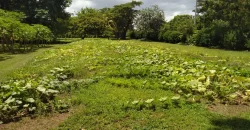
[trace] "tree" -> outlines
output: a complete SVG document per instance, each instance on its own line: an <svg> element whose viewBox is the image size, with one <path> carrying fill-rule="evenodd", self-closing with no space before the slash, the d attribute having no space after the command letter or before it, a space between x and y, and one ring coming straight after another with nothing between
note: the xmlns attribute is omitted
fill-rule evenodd
<svg viewBox="0 0 250 130"><path fill-rule="evenodd" d="M102 35L105 30L107 22L104 16L99 10L91 8L85 8L78 12L78 13L75 21L77 26L76 31L80 37L84 38L86 36L94 36L96 37Z"/></svg>
<svg viewBox="0 0 250 130"><path fill-rule="evenodd" d="M163 26L162 27L161 31L159 35L159 39L167 42L171 42L172 43L174 41L174 43L183 42L181 43L186 43L189 38L193 35L194 31L193 17L190 15L177 15L172 20L168 22ZM179 35L179 38L176 37ZM172 40L173 38L174 40Z"/></svg>
<svg viewBox="0 0 250 130"><path fill-rule="evenodd" d="M137 6L139 6L143 3L141 2L133 1L125 4L117 5L116 5L111 9L109 18L110 20L110 24L114 31L115 35L116 38L125 39L126 39L126 34L128 30L132 25L134 19L137 11L134 8Z"/></svg>
<svg viewBox="0 0 250 130"><path fill-rule="evenodd" d="M210 41L214 43L210 45L215 45L221 47L221 48L234 49L245 49L250 45L248 45L250 37L250 3L248 0L236 0L232 1L222 0L203 0L203 1L199 3L200 7L199 12L201 15L201 22L203 23L205 30L211 30L209 31L210 37ZM199 32L204 34L204 31ZM206 41L204 40L196 40L199 41ZM222 29L224 30L222 31L218 31ZM219 35L214 35L217 34ZM228 40L231 39L230 41Z"/></svg>
<svg viewBox="0 0 250 130"><path fill-rule="evenodd" d="M143 32L144 34L144 38L148 39L149 40L158 40L158 35L161 27L165 22L165 20L164 11L160 9L157 5L154 5L154 6L146 8L143 9L138 12L135 18L134 22L135 30L138 32Z"/></svg>
<svg viewBox="0 0 250 130"><path fill-rule="evenodd" d="M70 5L72 1L70 0L2 0L0 3L0 8L5 10L22 12L24 13L26 17L22 20L26 23L31 24L41 24L47 26L51 29L52 29L54 33L58 32L56 27L60 21L60 20L69 18L70 16L71 15L64 10Z"/></svg>
<svg viewBox="0 0 250 130"><path fill-rule="evenodd" d="M37 44L44 44L48 41L50 41L53 35L52 34L49 28L46 27L42 25L32 25L26 24L21 22L24 15L21 13L12 12L6 11L0 9L0 42L2 45L2 50L4 51L7 49L12 52L14 52L14 43L18 43L19 45L19 49L24 44L32 44L30 45Z"/></svg>

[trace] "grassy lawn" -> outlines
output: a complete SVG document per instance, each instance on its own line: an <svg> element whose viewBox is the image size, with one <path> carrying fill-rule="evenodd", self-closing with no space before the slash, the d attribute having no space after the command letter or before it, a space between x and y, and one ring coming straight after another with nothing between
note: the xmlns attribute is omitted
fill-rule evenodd
<svg viewBox="0 0 250 130"><path fill-rule="evenodd" d="M37 56L41 55L44 52L54 47L58 47L62 45L52 45L46 48L42 48L37 50L33 52L30 52L21 54L17 54L1 53L0 56L0 81L3 81L9 78L12 73L28 64L30 64L28 63Z"/></svg>
<svg viewBox="0 0 250 130"><path fill-rule="evenodd" d="M181 129L200 130L221 130L246 130L250 129L250 113L248 92L249 86L249 68L250 64L249 52L238 52L203 48L199 47L178 45L150 42L144 42L132 40L124 41L115 41L103 39L85 39L85 40L44 50L40 50L34 53L11 56L8 60L8 55L2 55L3 59L0 63L1 75L9 74L13 77L22 79L34 75L44 75L49 72L52 68L67 66L72 73L72 77L69 81L73 90L64 95L64 100L70 99L72 107L79 109L55 129L116 129L166 129L177 130ZM7 125L5 129L11 129Z"/></svg>

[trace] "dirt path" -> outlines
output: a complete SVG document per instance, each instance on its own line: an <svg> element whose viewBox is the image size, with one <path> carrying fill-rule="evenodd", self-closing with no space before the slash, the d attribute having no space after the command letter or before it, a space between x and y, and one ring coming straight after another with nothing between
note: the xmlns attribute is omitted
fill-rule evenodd
<svg viewBox="0 0 250 130"><path fill-rule="evenodd" d="M46 117L41 117L43 116L33 119L32 119L28 117L22 119L21 121L8 123L9 124L4 124L0 125L0 130L46 130L55 128L61 123L69 117L72 113L73 112L68 112L70 113L65 113L61 114L57 113L58 114L51 114L50 116Z"/></svg>

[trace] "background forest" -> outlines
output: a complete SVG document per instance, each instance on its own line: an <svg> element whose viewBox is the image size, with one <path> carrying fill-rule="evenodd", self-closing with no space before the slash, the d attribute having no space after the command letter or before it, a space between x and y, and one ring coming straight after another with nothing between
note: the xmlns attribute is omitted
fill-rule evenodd
<svg viewBox="0 0 250 130"><path fill-rule="evenodd" d="M191 15L176 15L173 20L167 21L165 19L163 10L156 5L150 7L139 9L137 7L144 3L135 1L119 5L116 5L112 8L104 8L100 9L90 8L83 8L74 15L67 12L64 10L71 5L71 0L58 0L54 1L46 0L28 0L24 2L16 0L11 0L9 1L1 1L0 6L1 10L0 21L1 38L2 50L12 51L15 43L19 43L19 48L31 44L43 44L54 40L59 37L65 37L74 38L78 37L82 38L89 37L97 37L123 39L136 39L165 42L170 43L179 43L198 46L237 50L245 50L250 48L250 21L250 2L246 0L237 0L233 1L221 0L198 0L197 3L196 17Z"/></svg>

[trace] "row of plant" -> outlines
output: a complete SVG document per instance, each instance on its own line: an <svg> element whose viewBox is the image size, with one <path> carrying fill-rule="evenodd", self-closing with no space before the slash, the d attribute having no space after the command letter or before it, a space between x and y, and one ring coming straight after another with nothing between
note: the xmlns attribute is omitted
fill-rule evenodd
<svg viewBox="0 0 250 130"><path fill-rule="evenodd" d="M128 101L127 102L123 104L122 108L127 111L128 110L136 110L140 111L145 109L148 110L153 110L153 111L157 109L166 109L177 108L181 108L188 103L190 104L194 102L190 101L192 102L186 102L186 100L178 95L170 98L168 97L162 97L158 99L151 98L151 99L144 100L140 100Z"/></svg>
<svg viewBox="0 0 250 130"><path fill-rule="evenodd" d="M19 49L23 46L26 50L26 46L35 44L38 45L43 45L49 42L53 39L53 35L51 31L48 27L38 24L31 25L23 23L22 22L24 15L21 13L12 12L1 10L0 11L0 42L2 45L2 50L8 50L13 51L15 43L18 43L19 47Z"/></svg>
<svg viewBox="0 0 250 130"><path fill-rule="evenodd" d="M68 81L65 81L69 78L70 74L66 67L61 68L55 68L51 70L47 75L43 76L30 76L20 80L11 80L7 82L0 84L0 123L3 123L15 120L15 119L32 114L46 114L47 112L56 111L62 112L67 110L68 106L66 103L56 98L56 94L57 95L64 92L70 91L71 87Z"/></svg>
<svg viewBox="0 0 250 130"><path fill-rule="evenodd" d="M232 104L244 104L249 102L250 98L249 92L250 90L250 77L245 73L249 73L247 70L217 65L213 63L195 59L191 59L187 57L180 57L178 50L162 49L151 46L146 48L139 45L135 48L130 44L122 43L124 44L107 45L106 47L120 55L119 57L106 57L95 59L99 62L91 62L97 67L110 65L112 66L109 70L104 72L103 74L111 78L106 78L106 82L115 86L122 87L130 87L138 89L157 89L170 90L178 94L192 98L197 101L204 99L208 101ZM241 72L244 71L244 74Z"/></svg>
<svg viewBox="0 0 250 130"><path fill-rule="evenodd" d="M198 59L193 59L180 54L179 50L158 47L151 45L140 45L142 44L133 45L135 41L116 43L118 42L111 42L108 44L104 41L98 41L98 47L92 42L97 42L95 41L87 40L85 45L77 45L72 48L66 48L53 53L58 53L61 55L53 55L49 54L47 60L51 60L57 58L64 61L67 64L71 64L72 67L81 71L75 71L75 75L81 76L81 74L86 72L76 64L83 64L88 71L98 76L104 76L103 80L109 84L119 87L131 87L137 89L155 89L170 90L180 95L194 99L195 101L199 101L205 99L210 102L218 102L232 104L244 104L249 102L250 98L249 92L250 90L250 84L249 71L236 67L232 67L216 64L216 61L211 62Z"/></svg>
<svg viewBox="0 0 250 130"><path fill-rule="evenodd" d="M217 61L209 62L191 58L181 54L180 50L160 47L158 45L150 44L141 44L136 41L114 41L93 39L87 39L87 40L75 43L59 49L53 49L38 57L31 63L30 70L34 71L32 68L41 68L45 69L64 64L68 64L76 80L72 84L76 87L81 86L88 88L90 84L96 83L100 80L106 84L117 87L133 88L139 90L147 89L156 90L163 90L170 91L182 97L180 101L189 102L200 102L204 101L209 102L218 102L232 104L248 104L250 95L249 92L250 88L249 81L250 83L249 72L245 70L227 66L217 65ZM76 99L74 99L74 104L78 104L83 102ZM29 71L22 72L22 74L30 74ZM85 79L86 77L91 79L89 80L77 80L80 79ZM37 70L31 73L39 73L41 71ZM93 76L101 78L95 79L94 80ZM130 102L129 106L134 103ZM145 106L146 109L150 107ZM171 103L173 104L171 97ZM135 101L134 104L138 104Z"/></svg>

